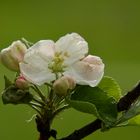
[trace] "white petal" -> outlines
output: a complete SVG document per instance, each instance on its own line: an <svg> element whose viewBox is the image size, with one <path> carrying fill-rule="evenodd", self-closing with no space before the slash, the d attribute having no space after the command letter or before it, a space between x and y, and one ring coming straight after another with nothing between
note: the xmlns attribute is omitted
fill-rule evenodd
<svg viewBox="0 0 140 140"><path fill-rule="evenodd" d="M70 33L72 34L68 34L60 38L56 43L56 51L58 52L62 52L65 57L65 53L66 54L65 61L66 66L68 64L70 65L75 62L83 58L88 52L88 44L79 34L75 33Z"/></svg>
<svg viewBox="0 0 140 140"><path fill-rule="evenodd" d="M55 44L54 43L52 40L42 40L40 41L39 41L32 46L32 47L28 49L25 56L24 55L24 59L26 59L27 61L28 57L29 57L33 54L40 55L40 57L43 57L41 58L47 61L53 57L55 52L54 47Z"/></svg>
<svg viewBox="0 0 140 140"><path fill-rule="evenodd" d="M22 74L25 78L27 80L32 83L39 85L41 85L47 82L49 83L50 82L54 80L55 80L55 75L48 70L46 69L41 68L43 67L39 67L37 64L36 66L34 65L22 63L20 63L20 69Z"/></svg>
<svg viewBox="0 0 140 140"><path fill-rule="evenodd" d="M65 73L64 71L64 75L68 75L73 77L74 79L75 77L76 82L81 85L88 85L92 87L94 87L99 83L103 76L104 72L104 65L99 57L95 57L94 59L95 63L94 62L90 63L83 61L85 60L81 61L80 61L71 66L71 68L69 68ZM98 60L98 64L97 62ZM99 62L100 60L100 64Z"/></svg>
<svg viewBox="0 0 140 140"><path fill-rule="evenodd" d="M38 42L29 49L28 50L26 53L24 57L24 62L21 62L20 65L20 70L21 72L27 80L35 84L41 85L45 83L45 82L49 82L54 80L55 78L55 76L52 72L51 74L51 70L48 69L48 64L51 60L54 54L54 43L52 41L46 40L44 41L40 41Z"/></svg>

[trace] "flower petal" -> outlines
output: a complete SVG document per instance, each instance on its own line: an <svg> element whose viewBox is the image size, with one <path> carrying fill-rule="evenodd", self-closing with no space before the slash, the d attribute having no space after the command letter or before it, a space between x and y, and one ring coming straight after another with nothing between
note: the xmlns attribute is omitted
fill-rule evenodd
<svg viewBox="0 0 140 140"><path fill-rule="evenodd" d="M24 55L24 60L25 58L27 62L28 57L29 57L33 54L40 55L40 57L43 57L41 58L47 61L51 59L52 59L53 55L54 57L55 50L54 46L55 46L54 42L51 40L42 40L40 41L39 41L32 46L32 47L28 49L25 56Z"/></svg>
<svg viewBox="0 0 140 140"><path fill-rule="evenodd" d="M54 54L54 44L53 42L49 40L44 40L46 41L40 41L38 42L29 49L28 50L25 55L24 58L24 62L21 62L20 65L20 70L24 77L29 81L35 84L40 85L44 84L45 82L49 82L55 80L55 74L51 73L51 71L52 70L48 69L48 64L51 60Z"/></svg>
<svg viewBox="0 0 140 140"><path fill-rule="evenodd" d="M56 43L56 52L58 52L63 53L63 54L65 58L65 63L66 65L70 65L79 60L83 58L88 52L88 44L79 34L75 33L70 33L72 34L68 34L60 38Z"/></svg>
<svg viewBox="0 0 140 140"><path fill-rule="evenodd" d="M39 67L37 64L36 66L31 64L21 63L20 64L20 68L21 72L27 81L28 81L37 85L41 85L47 82L49 83L50 82L54 80L55 80L56 76L55 78L55 74L52 73L48 70L50 69L44 69L43 67Z"/></svg>
<svg viewBox="0 0 140 140"><path fill-rule="evenodd" d="M64 75L68 75L74 78L78 84L83 85L88 85L92 87L94 87L99 83L103 76L104 72L104 64L103 64L101 59L99 57L95 56L93 56L92 59L93 61L88 62L87 60L83 60L78 62L71 66L68 70L64 72ZM93 58L94 57L94 60Z"/></svg>

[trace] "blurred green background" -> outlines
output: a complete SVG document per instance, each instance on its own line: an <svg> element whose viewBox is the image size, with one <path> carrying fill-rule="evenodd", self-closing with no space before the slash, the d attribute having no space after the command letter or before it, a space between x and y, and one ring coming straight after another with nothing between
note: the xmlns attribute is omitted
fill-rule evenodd
<svg viewBox="0 0 140 140"><path fill-rule="evenodd" d="M41 39L51 39L56 40L61 36L67 34L65 33L77 32L83 36L88 41L91 53L101 57L106 65L105 74L114 77L120 84L125 94L140 78L140 8L140 4L139 0L30 0L26 1L12 0L7 1L0 0L0 47L1 49L8 46L13 41L24 37L30 41L35 42ZM22 105L18 106L8 105L4 106L0 99L0 140L37 140L38 134L36 130L34 120L30 122L26 122L35 114L27 107ZM70 109L58 116L54 122L53 127L58 130L58 135L59 137L67 135L75 129L77 129L94 119L93 116L77 112L76 110ZM130 140L134 140L140 137L140 127L129 127L125 128L121 128L113 129L104 133L98 131L84 139L86 140L121 140L125 139ZM2 91L4 84L3 75L5 74L12 78L14 73L11 72L5 68L0 64L0 91Z"/></svg>

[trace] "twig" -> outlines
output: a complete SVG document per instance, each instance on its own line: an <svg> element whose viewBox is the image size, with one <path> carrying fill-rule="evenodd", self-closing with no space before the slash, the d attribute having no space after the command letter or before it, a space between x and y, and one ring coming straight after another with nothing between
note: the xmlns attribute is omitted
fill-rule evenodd
<svg viewBox="0 0 140 140"><path fill-rule="evenodd" d="M131 105L134 101L135 103L135 101L140 95L140 81L136 86L135 88L134 88L126 94L126 95L122 97L118 103L118 107L117 105L118 108L118 111L121 111L128 110L128 109Z"/></svg>
<svg viewBox="0 0 140 140"><path fill-rule="evenodd" d="M87 125L82 128L78 130L75 130L73 133L66 137L59 140L80 140L85 137L97 130L101 128L101 120L97 119L96 120Z"/></svg>
<svg viewBox="0 0 140 140"><path fill-rule="evenodd" d="M49 119L45 120L44 120L37 115L36 118L37 129L40 133L39 140L48 140L50 137L51 136L50 131L50 123Z"/></svg>

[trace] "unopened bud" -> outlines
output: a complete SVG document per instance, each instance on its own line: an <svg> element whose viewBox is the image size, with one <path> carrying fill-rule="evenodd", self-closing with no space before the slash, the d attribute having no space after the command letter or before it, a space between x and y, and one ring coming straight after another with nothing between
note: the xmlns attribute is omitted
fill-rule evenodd
<svg viewBox="0 0 140 140"><path fill-rule="evenodd" d="M23 60L24 56L25 53L27 49L25 45L20 41L19 40L12 43L8 48L4 49L0 52L0 59L4 66L5 66L9 69L15 71L19 71L19 62L21 62Z"/></svg>
<svg viewBox="0 0 140 140"><path fill-rule="evenodd" d="M73 78L72 78L68 76L64 76L54 82L53 86L54 88L55 93L59 96L66 96L67 95L69 90L71 90L75 88L76 84Z"/></svg>
<svg viewBox="0 0 140 140"><path fill-rule="evenodd" d="M21 89L25 90L23 89L28 89L29 87L29 83L23 76L19 76L16 81L15 84L17 88Z"/></svg>

